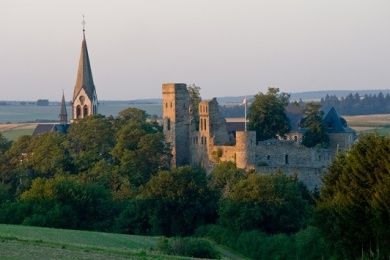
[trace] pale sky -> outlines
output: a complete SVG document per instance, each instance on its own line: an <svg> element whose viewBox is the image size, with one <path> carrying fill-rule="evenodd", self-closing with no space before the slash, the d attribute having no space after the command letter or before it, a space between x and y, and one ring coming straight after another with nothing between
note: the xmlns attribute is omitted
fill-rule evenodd
<svg viewBox="0 0 390 260"><path fill-rule="evenodd" d="M235 0L129 0L125 1L39 0L0 0L0 100L34 100L40 98L59 100L63 89L68 100L70 100L75 82L82 37L82 13L86 16L86 35L97 94L100 100L123 100L160 97L162 82L175 82L194 83L202 88L201 93L205 97L254 94L266 90L268 86L276 86L286 92L340 89L390 89L390 0Z"/></svg>

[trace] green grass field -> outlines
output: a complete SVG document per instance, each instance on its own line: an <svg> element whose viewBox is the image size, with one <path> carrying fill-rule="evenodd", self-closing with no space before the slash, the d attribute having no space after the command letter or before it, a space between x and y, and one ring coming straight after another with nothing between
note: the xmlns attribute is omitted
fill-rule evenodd
<svg viewBox="0 0 390 260"><path fill-rule="evenodd" d="M173 256L169 256L159 253L155 248L160 237L146 236L141 236L85 231L48 228L24 226L20 225L10 225L0 224L0 259L190 259L185 257ZM239 259L244 258L228 248L212 243L223 259Z"/></svg>
<svg viewBox="0 0 390 260"><path fill-rule="evenodd" d="M2 133L4 136L6 138L13 141L17 140L20 137L26 135L32 135L34 130L35 129L15 129L17 130L12 130L6 131Z"/></svg>
<svg viewBox="0 0 390 260"><path fill-rule="evenodd" d="M24 226L6 225L0 224L0 259L130 259L182 259L179 257L162 255L154 250L159 237L126 235L96 232L69 230Z"/></svg>

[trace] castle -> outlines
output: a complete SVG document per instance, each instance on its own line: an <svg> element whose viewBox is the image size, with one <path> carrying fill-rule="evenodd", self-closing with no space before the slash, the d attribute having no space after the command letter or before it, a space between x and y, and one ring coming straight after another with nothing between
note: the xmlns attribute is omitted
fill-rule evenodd
<svg viewBox="0 0 390 260"><path fill-rule="evenodd" d="M348 149L355 140L355 132L347 126L346 121L342 118L332 109L325 115L323 120L326 126L330 141L329 148L307 148L301 144L303 133L302 129L294 129L284 137L279 139L256 142L256 132L238 129L228 132L228 124L220 112L218 102L214 99L201 101L199 105L199 120L195 120L194 111L191 110L191 100L186 84L171 83L162 85L162 100L163 110L162 121L164 134L167 142L171 145L172 153L172 167L187 165L199 165L210 171L218 162L229 161L234 162L238 168L249 170L253 169L259 172L268 173L279 170L289 175L294 174L311 190L321 185L321 178L324 171L331 163L338 151Z"/></svg>

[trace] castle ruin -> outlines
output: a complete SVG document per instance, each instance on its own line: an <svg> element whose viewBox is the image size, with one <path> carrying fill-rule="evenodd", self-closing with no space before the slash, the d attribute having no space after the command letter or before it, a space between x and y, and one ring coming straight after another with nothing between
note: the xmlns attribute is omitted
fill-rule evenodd
<svg viewBox="0 0 390 260"><path fill-rule="evenodd" d="M274 172L279 170L286 174L291 175L295 174L308 188L312 190L321 185L321 176L339 151L348 149L355 140L355 133L346 124L345 120L338 116L335 110L331 109L324 117L327 126L330 143L329 148L309 148L302 145L302 131L292 131L283 138L256 142L256 133L252 131L240 131L228 132L227 122L220 112L218 101L214 99L201 101L199 105L199 123L197 123L191 110L191 100L186 84L170 83L162 85L163 129L165 137L172 149L172 167L187 165L199 165L210 171L218 162L229 161L234 162L238 168L266 173Z"/></svg>

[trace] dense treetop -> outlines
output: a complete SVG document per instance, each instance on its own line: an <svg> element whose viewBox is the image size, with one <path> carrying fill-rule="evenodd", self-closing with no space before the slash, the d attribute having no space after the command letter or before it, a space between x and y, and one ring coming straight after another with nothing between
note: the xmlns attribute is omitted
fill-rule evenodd
<svg viewBox="0 0 390 260"><path fill-rule="evenodd" d="M282 136L288 132L290 128L289 121L287 116L285 112L285 107L287 106L289 99L289 95L285 93L279 93L279 88L269 88L266 94L260 92L256 95L254 100L251 105L248 115L249 124L248 125L249 129L256 131L256 137L258 141L270 139L275 137L278 135Z"/></svg>

